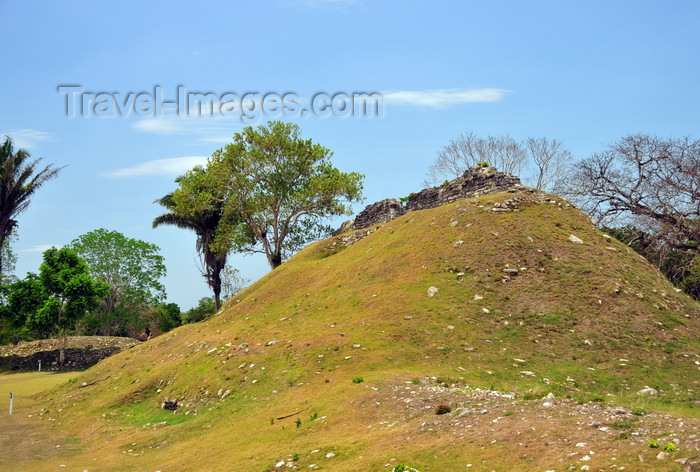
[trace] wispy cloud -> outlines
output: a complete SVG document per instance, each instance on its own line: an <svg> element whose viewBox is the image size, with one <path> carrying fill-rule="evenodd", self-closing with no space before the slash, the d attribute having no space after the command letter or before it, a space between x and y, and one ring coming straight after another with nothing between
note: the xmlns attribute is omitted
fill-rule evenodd
<svg viewBox="0 0 700 472"><path fill-rule="evenodd" d="M31 253L42 253L49 249L53 247L59 248L59 249L64 245L56 244L40 244L38 245L34 245L24 249L22 249L18 252Z"/></svg>
<svg viewBox="0 0 700 472"><path fill-rule="evenodd" d="M143 119L136 121L131 127L140 132L165 135L185 135L194 138L194 142L200 144L220 144L229 143L234 133L243 126L230 119L220 118L184 117L174 116L167 116L157 118ZM232 124L225 125L227 122Z"/></svg>
<svg viewBox="0 0 700 472"><path fill-rule="evenodd" d="M163 117L147 119L140 119L131 126L138 131L149 133L164 134L175 134L192 133L196 125L194 124L193 120L189 120L185 118L181 118L176 116L172 116L168 117Z"/></svg>
<svg viewBox="0 0 700 472"><path fill-rule="evenodd" d="M440 108L444 108L455 105L467 103L484 102L493 102L502 100L506 95L513 92L508 90L492 88L483 88L479 89L444 89L421 91L390 91L382 92L385 104L392 105L405 105L421 107Z"/></svg>
<svg viewBox="0 0 700 472"><path fill-rule="evenodd" d="M15 149L24 148L31 148L38 144L39 142L48 140L52 138L52 133L30 129L17 129L1 133L3 141L5 135L9 136L13 141Z"/></svg>
<svg viewBox="0 0 700 472"><path fill-rule="evenodd" d="M196 166L206 164L208 156L184 156L184 157L160 159L144 162L128 168L124 168L103 174L104 176L114 178L130 178L148 176L162 176L175 177L182 174Z"/></svg>

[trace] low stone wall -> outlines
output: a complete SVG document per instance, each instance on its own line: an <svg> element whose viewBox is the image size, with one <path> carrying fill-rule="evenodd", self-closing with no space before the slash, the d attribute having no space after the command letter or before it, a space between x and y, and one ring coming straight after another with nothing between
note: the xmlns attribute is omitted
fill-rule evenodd
<svg viewBox="0 0 700 472"><path fill-rule="evenodd" d="M68 336L66 345L64 369L82 369L94 365L103 359L141 343L139 340L127 337L97 336ZM58 370L59 350L62 340L53 338L27 342L22 340L17 344L11 344L0 346L0 370L37 370L40 359L42 370Z"/></svg>
<svg viewBox="0 0 700 472"><path fill-rule="evenodd" d="M518 177L507 173L499 172L493 167L485 167L473 166L465 171L463 175L439 187L425 189L420 192L410 195L405 207L400 200L392 199L386 199L367 206L355 219L344 222L340 228L332 234L336 235L351 230L362 229L386 223L410 211L433 208L451 203L458 200L472 198L482 195L503 192L512 188L523 187Z"/></svg>
<svg viewBox="0 0 700 472"><path fill-rule="evenodd" d="M0 357L0 369L18 370L22 371L27 370L38 370L38 363L41 359L41 368L46 371L58 369L59 350L37 352L28 356L12 355L4 356ZM67 348L65 354L66 355L64 369L83 369L96 364L100 361L122 351L121 347L108 347L95 349Z"/></svg>

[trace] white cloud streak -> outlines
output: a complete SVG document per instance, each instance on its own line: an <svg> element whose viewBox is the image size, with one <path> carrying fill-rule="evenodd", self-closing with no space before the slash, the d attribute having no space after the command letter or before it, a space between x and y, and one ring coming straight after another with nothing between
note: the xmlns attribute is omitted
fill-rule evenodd
<svg viewBox="0 0 700 472"><path fill-rule="evenodd" d="M184 156L184 157L160 159L144 162L128 168L124 168L103 174L104 176L114 178L131 178L149 176L160 176L175 177L181 175L187 171L198 165L205 165L209 156Z"/></svg>
<svg viewBox="0 0 700 472"><path fill-rule="evenodd" d="M386 105L404 105L420 107L437 108L445 108L456 105L467 103L490 102L500 101L508 94L513 92L508 90L492 88L484 88L480 89L444 89L421 91L391 91L381 92Z"/></svg>
<svg viewBox="0 0 700 472"><path fill-rule="evenodd" d="M2 133L3 142L5 135L9 136L12 140L16 150L21 148L28 149L33 147L42 141L46 141L52 138L53 134L42 131L30 129L19 129Z"/></svg>
<svg viewBox="0 0 700 472"><path fill-rule="evenodd" d="M191 118L174 116L146 119L142 119L133 124L132 128L140 132L165 135L184 135L195 137L195 142L199 144L222 144L231 142L233 134L241 127L240 123L227 126L222 126L226 119L222 118L205 118L197 117Z"/></svg>
<svg viewBox="0 0 700 472"><path fill-rule="evenodd" d="M64 245L56 244L41 244L37 245L34 245L24 249L22 249L18 252L29 253L42 253L49 249L53 247L60 249Z"/></svg>
<svg viewBox="0 0 700 472"><path fill-rule="evenodd" d="M161 118L145 119L141 119L134 123L132 127L138 131L149 133L164 134L177 134L192 133L193 131L194 125L191 120L178 117L159 117Z"/></svg>

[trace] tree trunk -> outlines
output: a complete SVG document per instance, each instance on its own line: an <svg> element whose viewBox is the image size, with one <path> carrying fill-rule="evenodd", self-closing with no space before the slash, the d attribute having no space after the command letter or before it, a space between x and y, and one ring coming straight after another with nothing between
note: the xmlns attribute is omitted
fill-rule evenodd
<svg viewBox="0 0 700 472"><path fill-rule="evenodd" d="M281 265L282 261L282 257L281 252L277 251L268 255L268 260L271 267L273 269Z"/></svg>
<svg viewBox="0 0 700 472"><path fill-rule="evenodd" d="M62 340L61 345L59 351L59 368L63 368L65 361L65 351L67 342L67 338L65 329L63 330L62 331Z"/></svg>
<svg viewBox="0 0 700 472"><path fill-rule="evenodd" d="M220 311L221 305L221 301L220 297L222 285L221 273L225 267L226 263L226 254L222 257L216 257L211 272L211 277L210 284L214 293L215 307L216 312Z"/></svg>
<svg viewBox="0 0 700 472"><path fill-rule="evenodd" d="M220 309L221 305L220 295L221 289L220 282L218 286L218 287L213 288L215 305L215 310L217 313Z"/></svg>
<svg viewBox="0 0 700 472"><path fill-rule="evenodd" d="M4 276L3 269L3 253L2 249L4 246L5 241L7 237L7 233L6 224L2 224L0 227L0 278L3 274ZM11 230L11 225L10 228Z"/></svg>

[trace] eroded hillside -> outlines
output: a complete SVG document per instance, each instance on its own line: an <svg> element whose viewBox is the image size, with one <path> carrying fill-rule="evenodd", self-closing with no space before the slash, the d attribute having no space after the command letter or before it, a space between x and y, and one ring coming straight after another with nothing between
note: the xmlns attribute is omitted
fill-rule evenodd
<svg viewBox="0 0 700 472"><path fill-rule="evenodd" d="M697 456L697 406L700 305L675 289L656 269L627 247L597 230L586 216L558 197L525 190L479 197L428 210L410 212L383 225L343 234L311 245L227 303L221 313L206 322L185 326L106 360L44 398L59 430L82 444L70 466L75 470L181 470L262 471L299 469L350 470L388 470L402 463L423 471L470 470L594 470L612 465L643 471L653 459L655 471L684 467L675 460ZM669 424L678 449L662 459L646 443ZM597 455L577 444L606 427ZM178 403L175 412L161 409L165 401ZM435 415L441 403L451 408L446 415ZM543 401L560 410L544 411ZM92 460L98 450L100 468ZM656 418L669 418L652 427ZM22 471L36 466L27 461Z"/></svg>

